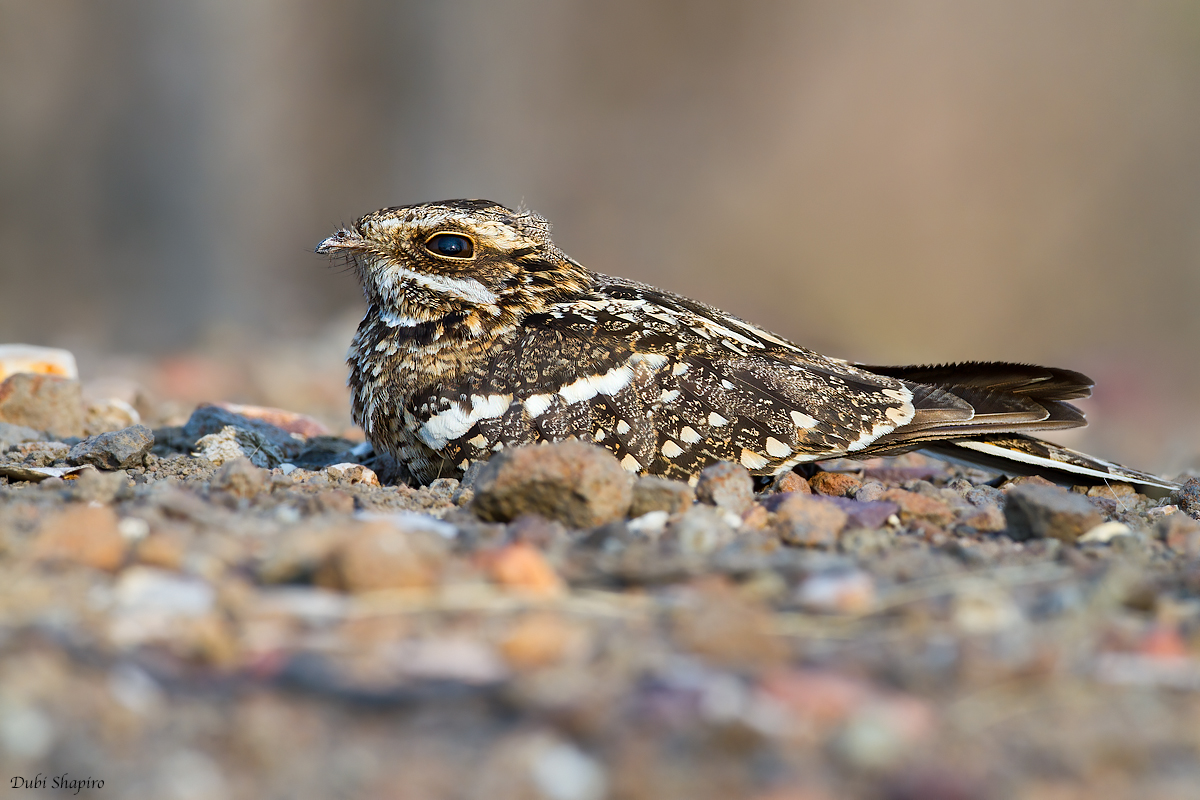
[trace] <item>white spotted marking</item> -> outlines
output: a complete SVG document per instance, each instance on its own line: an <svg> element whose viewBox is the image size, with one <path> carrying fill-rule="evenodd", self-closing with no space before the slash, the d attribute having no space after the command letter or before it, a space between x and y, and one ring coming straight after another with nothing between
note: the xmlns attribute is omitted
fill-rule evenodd
<svg viewBox="0 0 1200 800"><path fill-rule="evenodd" d="M628 364L633 367L643 363L655 370L662 367L669 360L668 356L656 353L637 353L630 357Z"/></svg>
<svg viewBox="0 0 1200 800"><path fill-rule="evenodd" d="M685 362L677 362L672 369L672 375L679 376L686 374L690 369L690 365Z"/></svg>
<svg viewBox="0 0 1200 800"><path fill-rule="evenodd" d="M626 470L632 472L639 472L642 468L640 463L632 454L628 454L621 460L620 465Z"/></svg>
<svg viewBox="0 0 1200 800"><path fill-rule="evenodd" d="M483 434L479 434L469 440L470 444L479 449L485 449L488 445L488 439Z"/></svg>
<svg viewBox="0 0 1200 800"><path fill-rule="evenodd" d="M419 438L434 450L440 450L450 441L462 436L480 419L499 417L507 410L512 401L512 394L497 394L485 396L472 395L470 399L470 412L466 411L460 403L451 403L447 409L432 416L422 425L418 433Z"/></svg>
<svg viewBox="0 0 1200 800"><path fill-rule="evenodd" d="M723 378L720 382L721 387L726 390L732 390L735 388L734 384L729 381Z"/></svg>
<svg viewBox="0 0 1200 800"><path fill-rule="evenodd" d="M722 427L729 423L727 419L716 412L712 412L709 414L708 421L709 425L716 427Z"/></svg>
<svg viewBox="0 0 1200 800"><path fill-rule="evenodd" d="M811 428L817 426L817 420L810 416L794 410L791 410L790 416L795 425L800 428Z"/></svg>
<svg viewBox="0 0 1200 800"><path fill-rule="evenodd" d="M600 442L604 440L606 436L605 429L599 428L594 432L592 439L596 442Z"/></svg>
<svg viewBox="0 0 1200 800"><path fill-rule="evenodd" d="M777 458L784 458L788 456L792 453L792 448L773 437L768 437L765 442L765 449L770 456Z"/></svg>
<svg viewBox="0 0 1200 800"><path fill-rule="evenodd" d="M554 396L550 394L535 394L526 399L523 403L525 409L531 418L535 418L539 416L549 408L553 401Z"/></svg>
<svg viewBox="0 0 1200 800"><path fill-rule="evenodd" d="M701 441L701 437L699 433L689 426L684 426L680 432L679 438L686 443L693 444Z"/></svg>
<svg viewBox="0 0 1200 800"><path fill-rule="evenodd" d="M767 458L758 453L752 451L748 449L742 449L740 459L740 463L748 469L760 469L764 467L769 463Z"/></svg>
<svg viewBox="0 0 1200 800"><path fill-rule="evenodd" d="M861 450L865 448L876 439L885 434L894 430L894 426L884 423L875 423L869 431L864 431L855 441L850 443L846 449L849 453Z"/></svg>
<svg viewBox="0 0 1200 800"><path fill-rule="evenodd" d="M672 403L680 397L681 393L679 390L671 389L673 390L663 390L660 396L660 401L664 403Z"/></svg>
<svg viewBox="0 0 1200 800"><path fill-rule="evenodd" d="M668 458L674 458L684 453L684 451L677 443L671 440L666 440L662 446L661 451L664 456Z"/></svg>
<svg viewBox="0 0 1200 800"><path fill-rule="evenodd" d="M628 366L613 367L602 375L581 378L562 388L558 392L567 404L589 400L598 394L612 396L627 386L633 380L633 370Z"/></svg>
<svg viewBox="0 0 1200 800"><path fill-rule="evenodd" d="M619 420L616 426L616 430L618 434L623 436L629 432L631 428L629 424L624 420Z"/></svg>
<svg viewBox="0 0 1200 800"><path fill-rule="evenodd" d="M385 310L379 312L379 319L386 325L391 328L405 328L414 327L423 323L425 321Z"/></svg>

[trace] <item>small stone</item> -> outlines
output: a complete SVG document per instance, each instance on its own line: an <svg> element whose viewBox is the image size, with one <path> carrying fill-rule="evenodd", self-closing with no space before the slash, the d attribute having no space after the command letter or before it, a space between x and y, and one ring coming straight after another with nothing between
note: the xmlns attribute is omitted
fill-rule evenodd
<svg viewBox="0 0 1200 800"><path fill-rule="evenodd" d="M1200 478L1189 478L1183 486L1171 493L1171 502L1177 505L1179 509L1195 518L1200 519Z"/></svg>
<svg viewBox="0 0 1200 800"><path fill-rule="evenodd" d="M368 486L381 486L380 480L374 471L363 465L354 463L344 462L327 466L325 470L331 480L351 484L362 484Z"/></svg>
<svg viewBox="0 0 1200 800"><path fill-rule="evenodd" d="M250 498L260 493L263 489L266 482L266 471L256 466L248 458L238 458L226 462L216 471L210 483L210 489L227 492L235 497L244 498Z"/></svg>
<svg viewBox="0 0 1200 800"><path fill-rule="evenodd" d="M75 356L68 350L24 344L0 344L0 382L15 374L24 373L43 375L50 375L73 380L79 378Z"/></svg>
<svg viewBox="0 0 1200 800"><path fill-rule="evenodd" d="M32 552L35 560L51 562L72 562L107 571L115 571L123 564L128 543L119 531L117 516L110 507L83 506L70 509L50 517L42 525L32 546Z"/></svg>
<svg viewBox="0 0 1200 800"><path fill-rule="evenodd" d="M795 599L799 606L807 611L844 614L861 614L869 612L876 603L875 581L869 574L860 570L844 571L813 574L802 581L796 590Z"/></svg>
<svg viewBox="0 0 1200 800"><path fill-rule="evenodd" d="M670 534L677 542L681 552L691 555L706 555L734 539L734 531L720 510L707 505L695 505L687 511L670 526Z"/></svg>
<svg viewBox="0 0 1200 800"><path fill-rule="evenodd" d="M1003 511L999 505L994 502L975 506L973 510L966 513L960 520L961 524L982 532L997 532L1003 530L1007 526Z"/></svg>
<svg viewBox="0 0 1200 800"><path fill-rule="evenodd" d="M1009 535L1016 541L1041 538L1054 538L1070 543L1074 542L1084 533L1100 524L1103 520L1100 514L1086 497L1066 491L1054 486L1032 485L1027 484L1011 489L1006 495L1005 514Z"/></svg>
<svg viewBox="0 0 1200 800"><path fill-rule="evenodd" d="M142 425L135 425L121 430L101 434L87 438L72 447L67 457L69 463L76 465L89 464L104 470L126 469L142 465L143 459L153 446L155 441L153 432L147 427Z"/></svg>
<svg viewBox="0 0 1200 800"><path fill-rule="evenodd" d="M778 493L789 493L796 492L804 494L812 494L812 489L808 481L802 476L794 471L788 471L781 476L776 480L774 489Z"/></svg>
<svg viewBox="0 0 1200 800"><path fill-rule="evenodd" d="M597 761L569 743L556 743L540 750L530 764L531 775L540 795L547 800L603 800L608 794L608 784L604 767Z"/></svg>
<svg viewBox="0 0 1200 800"><path fill-rule="evenodd" d="M1004 492L994 487L986 485L981 485L970 488L965 494L963 498L973 505L982 507L990 504L999 506L1003 504L1005 496Z"/></svg>
<svg viewBox="0 0 1200 800"><path fill-rule="evenodd" d="M11 448L23 443L44 440L45 437L43 433L28 427L0 421L0 453L3 453Z"/></svg>
<svg viewBox="0 0 1200 800"><path fill-rule="evenodd" d="M475 494L470 506L478 516L487 521L509 521L525 514L537 514L560 521L572 528L594 527L625 518L632 501L632 477L620 465L610 451L574 440L550 445L539 445L505 449L493 456L480 472L473 486Z"/></svg>
<svg viewBox="0 0 1200 800"><path fill-rule="evenodd" d="M1200 522L1183 513L1174 513L1166 516L1157 521L1155 525L1155 532L1172 551L1191 557L1200 556Z"/></svg>
<svg viewBox="0 0 1200 800"><path fill-rule="evenodd" d="M46 431L56 438L78 437L84 433L84 411L81 388L78 381L60 377L27 373L17 373L0 382L0 421Z"/></svg>
<svg viewBox="0 0 1200 800"><path fill-rule="evenodd" d="M694 503L695 495L691 487L683 482L666 479L658 476L639 476L633 483L632 503L629 512L630 517L635 518L654 511L664 511L670 514L682 512Z"/></svg>
<svg viewBox="0 0 1200 800"><path fill-rule="evenodd" d="M98 399L85 397L85 411L84 426L85 434L89 436L121 430L140 423L141 419L136 409L127 402L114 398L102 398Z"/></svg>
<svg viewBox="0 0 1200 800"><path fill-rule="evenodd" d="M449 556L449 546L444 538L425 530L401 530L391 523L371 522L359 525L355 530L348 532L340 545L333 551L331 567L338 587L351 592L360 592L393 589L431 588L438 584L442 570ZM326 583L327 577L317 582Z"/></svg>
<svg viewBox="0 0 1200 800"><path fill-rule="evenodd" d="M499 585L522 594L543 597L557 596L563 593L567 587L539 550L523 542L516 542L505 546L493 555L488 566L488 571L493 580Z"/></svg>
<svg viewBox="0 0 1200 800"><path fill-rule="evenodd" d="M1110 484L1091 486L1087 487L1085 494L1089 497L1098 497L1111 499L1118 502L1125 501L1136 501L1138 494L1132 485L1125 483L1108 483Z"/></svg>
<svg viewBox="0 0 1200 800"><path fill-rule="evenodd" d="M54 744L57 734L52 718L36 707L10 701L0 706L0 745L9 758L32 761L44 758Z"/></svg>
<svg viewBox="0 0 1200 800"><path fill-rule="evenodd" d="M899 507L896 503L885 501L877 501L863 502L856 499L837 497L821 496L822 500L840 509L848 515L848 523L857 526L865 528L879 528L886 524L891 517L899 512Z"/></svg>
<svg viewBox="0 0 1200 800"><path fill-rule="evenodd" d="M504 635L499 644L500 653L510 665L518 669L532 669L546 666L560 661L572 647L573 641L577 639L577 629L557 614L544 613L526 615Z"/></svg>
<svg viewBox="0 0 1200 800"><path fill-rule="evenodd" d="M1008 592L1003 588L985 580L968 578L963 580L958 584L954 598L953 617L955 625L963 631L970 634L991 633L1022 623L1023 617L1020 610Z"/></svg>
<svg viewBox="0 0 1200 800"><path fill-rule="evenodd" d="M134 557L137 562L143 565L175 571L180 569L182 565L187 552L185 540L179 535L155 533L146 536L135 543Z"/></svg>
<svg viewBox="0 0 1200 800"><path fill-rule="evenodd" d="M890 489L881 496L882 500L895 503L899 506L899 517L904 524L915 520L924 520L939 526L949 525L954 519L954 510L945 502L933 497L900 489Z"/></svg>
<svg viewBox="0 0 1200 800"><path fill-rule="evenodd" d="M863 484L860 480L849 474L833 472L819 472L808 481L813 493L842 497L854 497Z"/></svg>
<svg viewBox="0 0 1200 800"><path fill-rule="evenodd" d="M283 462L282 452L258 432L227 425L221 432L202 436L196 441L197 455L217 465L238 459L247 459L257 467L271 469Z"/></svg>
<svg viewBox="0 0 1200 800"><path fill-rule="evenodd" d="M775 530L783 541L789 544L811 547L831 547L836 544L838 535L845 527L849 519L848 515L835 504L808 495L793 494L786 497L776 510L776 521Z"/></svg>
<svg viewBox="0 0 1200 800"><path fill-rule="evenodd" d="M1001 491L1004 493L1021 486L1037 486L1055 488L1060 488L1053 482L1039 475L1032 475L1028 476L1020 476L1012 479L1006 482Z"/></svg>
<svg viewBox="0 0 1200 800"><path fill-rule="evenodd" d="M115 499L128 497L131 493L128 474L123 470L103 472L88 468L80 470L68 488L68 496L75 501L80 502L108 504Z"/></svg>
<svg viewBox="0 0 1200 800"><path fill-rule="evenodd" d="M748 470L743 466L725 461L710 465L701 472L695 488L696 499L700 502L726 509L740 515L754 502L753 481Z"/></svg>
<svg viewBox="0 0 1200 800"><path fill-rule="evenodd" d="M875 480L866 480L854 495L855 499L861 502L872 502L879 501L882 497L886 489L885 485Z"/></svg>
<svg viewBox="0 0 1200 800"><path fill-rule="evenodd" d="M1101 524L1089 530L1077 539L1077 543L1107 543L1116 537L1123 536L1130 536L1134 533L1129 526L1121 522L1113 521Z"/></svg>

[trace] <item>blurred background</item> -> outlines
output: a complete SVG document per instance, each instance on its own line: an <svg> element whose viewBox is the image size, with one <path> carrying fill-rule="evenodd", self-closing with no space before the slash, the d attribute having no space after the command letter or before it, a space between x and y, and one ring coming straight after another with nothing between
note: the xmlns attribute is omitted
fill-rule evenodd
<svg viewBox="0 0 1200 800"><path fill-rule="evenodd" d="M74 349L85 377L125 376L180 404L213 398L282 405L347 425L342 358L362 306L355 281L310 251L334 227L382 206L467 196L527 205L553 220L559 245L591 268L647 281L724 307L823 352L870 363L1000 359L1050 363L1086 371L1098 381L1087 430L1058 440L1167 473L1196 465L1200 447L1200 313L1200 3L1162 2L706 2L699 0L384 2L345 0L165 3L148 0L1 0L0 31L0 340Z"/></svg>

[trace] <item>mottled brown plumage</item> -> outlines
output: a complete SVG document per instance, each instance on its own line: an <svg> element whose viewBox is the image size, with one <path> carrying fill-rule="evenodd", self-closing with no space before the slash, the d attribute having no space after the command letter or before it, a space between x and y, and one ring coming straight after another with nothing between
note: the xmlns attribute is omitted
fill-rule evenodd
<svg viewBox="0 0 1200 800"><path fill-rule="evenodd" d="M320 243L317 252L344 255L357 271L369 306L349 353L353 414L376 449L393 453L422 481L461 474L468 465L506 446L574 437L610 448L627 470L689 480L718 459L739 462L758 475L777 475L803 462L941 447L966 460L1003 459L1028 471L1067 471L1079 482L1109 478L1163 486L1167 482L1019 435L1024 431L1080 426L1084 416L1066 401L1090 394L1088 378L1066 370L1012 364L980 363L938 366L866 367L820 355L712 307L647 285L591 272L557 249L544 218L481 200L458 200L379 210Z"/></svg>

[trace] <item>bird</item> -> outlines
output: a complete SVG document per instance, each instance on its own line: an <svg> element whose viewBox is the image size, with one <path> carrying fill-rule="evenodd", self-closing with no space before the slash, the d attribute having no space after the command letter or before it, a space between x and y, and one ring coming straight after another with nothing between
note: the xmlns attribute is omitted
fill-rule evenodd
<svg viewBox="0 0 1200 800"><path fill-rule="evenodd" d="M470 466L507 447L576 439L609 449L626 471L695 483L702 469L722 460L741 464L753 475L776 479L802 465L838 458L860 459L917 450L1010 474L1039 474L1065 485L1117 481L1162 491L1178 484L1036 438L1028 433L1086 425L1083 413L1068 401L1089 396L1093 382L1076 371L1018 363L974 362L934 365L874 366L828 357L707 304L639 282L591 271L562 251L551 237L551 224L537 213L479 199L460 199L379 209L321 241L315 252L340 259L357 274L368 307L348 350L352 416L376 451L393 455L419 483L463 475Z"/></svg>

